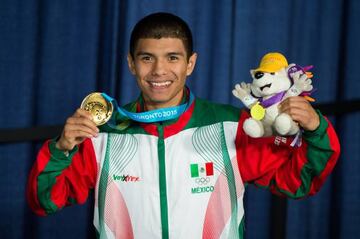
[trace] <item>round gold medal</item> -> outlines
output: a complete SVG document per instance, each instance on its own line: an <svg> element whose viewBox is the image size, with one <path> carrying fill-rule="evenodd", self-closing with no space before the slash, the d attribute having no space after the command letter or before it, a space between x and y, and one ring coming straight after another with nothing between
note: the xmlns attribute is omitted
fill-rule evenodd
<svg viewBox="0 0 360 239"><path fill-rule="evenodd" d="M260 102L256 103L250 110L250 113L252 117L253 118L257 120L261 120L263 119L265 115L265 111L264 107L263 107L258 103Z"/></svg>
<svg viewBox="0 0 360 239"><path fill-rule="evenodd" d="M113 104L110 102L106 101L104 97L98 92L94 92L85 97L81 104L80 108L90 112L93 118L94 123L98 126L105 124L111 117L111 116L113 112Z"/></svg>

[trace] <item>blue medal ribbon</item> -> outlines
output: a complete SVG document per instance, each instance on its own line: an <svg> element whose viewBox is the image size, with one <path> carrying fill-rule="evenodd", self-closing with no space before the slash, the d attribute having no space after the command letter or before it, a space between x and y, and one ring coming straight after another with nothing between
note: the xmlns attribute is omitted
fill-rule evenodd
<svg viewBox="0 0 360 239"><path fill-rule="evenodd" d="M165 121L177 118L185 112L190 106L194 100L194 96L190 90L189 102L176 106L167 108L163 108L144 112L138 113L131 112L126 110L123 108L118 106L116 100L109 96L105 93L101 93L101 94L108 102L112 103L114 107L114 111L116 110L120 115L137 122L150 123L156 122Z"/></svg>

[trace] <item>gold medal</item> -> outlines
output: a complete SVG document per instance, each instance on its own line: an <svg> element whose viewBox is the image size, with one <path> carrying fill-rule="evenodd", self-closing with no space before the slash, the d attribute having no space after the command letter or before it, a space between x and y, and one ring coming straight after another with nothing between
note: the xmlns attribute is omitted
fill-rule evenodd
<svg viewBox="0 0 360 239"><path fill-rule="evenodd" d="M253 106L251 107L250 112L250 113L252 117L253 118L257 120L261 120L263 119L265 115L265 111L264 107L259 104L259 102L258 102Z"/></svg>
<svg viewBox="0 0 360 239"><path fill-rule="evenodd" d="M105 124L111 117L111 116L113 112L113 104L110 102L106 101L104 97L98 92L94 92L85 97L81 104L80 108L90 112L93 118L94 123L98 126Z"/></svg>

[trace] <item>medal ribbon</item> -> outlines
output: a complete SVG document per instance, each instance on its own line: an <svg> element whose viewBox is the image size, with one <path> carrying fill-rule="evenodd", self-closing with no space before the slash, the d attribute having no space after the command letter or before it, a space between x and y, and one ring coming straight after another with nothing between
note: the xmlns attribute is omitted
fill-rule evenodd
<svg viewBox="0 0 360 239"><path fill-rule="evenodd" d="M286 92L284 91L279 93L278 93L270 98L266 100L264 100L260 99L261 105L265 108L267 108L274 104L275 104L281 101L284 96Z"/></svg>
<svg viewBox="0 0 360 239"><path fill-rule="evenodd" d="M146 123L150 123L164 121L173 119L177 118L187 110L190 106L194 100L194 96L190 90L189 102L174 107L164 108L139 113L137 113L131 112L126 110L123 108L118 106L116 100L109 96L105 93L101 93L101 94L105 99L113 104L115 110L123 116L134 121Z"/></svg>

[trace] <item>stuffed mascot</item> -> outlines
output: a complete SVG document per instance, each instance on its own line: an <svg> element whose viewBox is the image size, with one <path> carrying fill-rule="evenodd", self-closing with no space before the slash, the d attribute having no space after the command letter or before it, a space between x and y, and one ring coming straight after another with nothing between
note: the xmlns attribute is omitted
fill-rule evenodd
<svg viewBox="0 0 360 239"><path fill-rule="evenodd" d="M246 134L254 138L276 135L296 135L299 131L299 127L297 123L293 121L288 114L279 112L278 107L279 103L288 97L303 95L312 100L309 96L313 88L311 79L312 73L305 71L312 67L303 68L295 64L289 65L285 56L277 52L273 52L265 55L261 60L259 67L250 71L252 78L252 83L247 83L243 82L235 85L235 89L232 91L233 95L241 101L250 111L250 117L244 121L243 128Z"/></svg>

